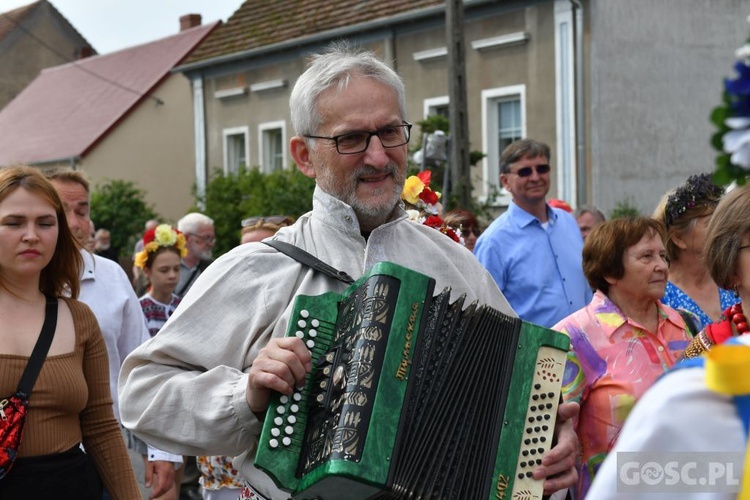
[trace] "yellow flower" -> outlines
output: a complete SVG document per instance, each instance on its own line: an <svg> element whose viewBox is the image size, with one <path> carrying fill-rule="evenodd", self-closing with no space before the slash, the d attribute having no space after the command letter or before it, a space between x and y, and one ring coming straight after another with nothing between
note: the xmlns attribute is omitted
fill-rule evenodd
<svg viewBox="0 0 750 500"><path fill-rule="evenodd" d="M413 205L416 204L419 199L419 195L425 187L425 184L416 176L410 176L406 181L402 193L401 198L408 203Z"/></svg>
<svg viewBox="0 0 750 500"><path fill-rule="evenodd" d="M177 241L177 235L170 225L166 224L161 224L156 228L154 237L159 246L170 246L174 245Z"/></svg>
<svg viewBox="0 0 750 500"><path fill-rule="evenodd" d="M144 249L143 251L139 252L136 254L134 264L138 267L142 269L145 268L148 257L149 252Z"/></svg>
<svg viewBox="0 0 750 500"><path fill-rule="evenodd" d="M185 234L180 233L177 237L176 243L176 247L179 251L181 258L184 258L187 254L186 243L186 239L184 235Z"/></svg>

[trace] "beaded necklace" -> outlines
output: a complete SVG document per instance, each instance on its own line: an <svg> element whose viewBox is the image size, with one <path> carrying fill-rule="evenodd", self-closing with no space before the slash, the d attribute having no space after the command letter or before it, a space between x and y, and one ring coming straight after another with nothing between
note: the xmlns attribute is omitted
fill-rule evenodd
<svg viewBox="0 0 750 500"><path fill-rule="evenodd" d="M742 303L738 303L728 308L725 312L725 316L729 318L734 325L740 336L750 331L750 326L748 325L748 321L743 312Z"/></svg>

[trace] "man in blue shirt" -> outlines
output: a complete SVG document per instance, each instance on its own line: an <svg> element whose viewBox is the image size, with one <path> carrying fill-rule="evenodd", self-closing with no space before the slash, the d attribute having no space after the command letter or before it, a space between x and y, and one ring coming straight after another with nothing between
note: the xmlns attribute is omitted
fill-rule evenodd
<svg viewBox="0 0 750 500"><path fill-rule="evenodd" d="M512 194L512 201L506 212L496 219L478 239L474 252L478 259L491 274L513 308L523 320L549 327L588 304L592 296L592 292L584 276L582 268L582 253L583 241L575 219L563 210L550 207L545 200L550 187L550 147L543 143L528 138L511 143L503 152L500 159L500 179L504 188Z"/></svg>

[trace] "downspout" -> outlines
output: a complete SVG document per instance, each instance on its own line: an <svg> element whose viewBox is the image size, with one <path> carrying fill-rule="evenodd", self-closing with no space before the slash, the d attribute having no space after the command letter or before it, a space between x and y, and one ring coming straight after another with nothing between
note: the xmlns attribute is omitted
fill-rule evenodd
<svg viewBox="0 0 750 500"><path fill-rule="evenodd" d="M584 97L585 93L584 82L584 42L583 37L584 33L583 6L580 0L571 0L575 11L575 71L576 131L577 153L577 196L578 206L589 203L587 192L587 169L585 115L585 106Z"/></svg>

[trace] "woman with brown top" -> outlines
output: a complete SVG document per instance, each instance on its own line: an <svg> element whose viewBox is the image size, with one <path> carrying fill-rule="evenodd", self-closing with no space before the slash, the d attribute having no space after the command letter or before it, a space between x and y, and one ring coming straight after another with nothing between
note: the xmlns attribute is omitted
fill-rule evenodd
<svg viewBox="0 0 750 500"><path fill-rule="evenodd" d="M53 340L30 396L27 416L17 460L9 472L0 482L0 498L100 500L102 496L98 475L113 499L133 500L141 497L114 414L110 392L106 348L96 319L88 307L77 301L81 255L67 224L64 208L54 188L36 168L13 167L0 170L0 397L14 393L42 327L45 317L45 296L58 297L58 318Z"/></svg>

